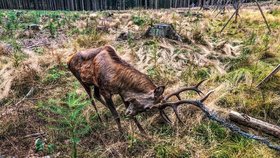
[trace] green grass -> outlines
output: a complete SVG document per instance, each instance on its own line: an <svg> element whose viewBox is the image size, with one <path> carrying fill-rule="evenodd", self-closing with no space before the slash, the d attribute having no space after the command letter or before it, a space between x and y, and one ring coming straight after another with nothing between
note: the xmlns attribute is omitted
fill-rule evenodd
<svg viewBox="0 0 280 158"><path fill-rule="evenodd" d="M54 66L49 69L47 74L44 80L42 81L45 83L52 83L57 82L61 79L66 76L65 67L62 67L58 65L56 65Z"/></svg>
<svg viewBox="0 0 280 158"><path fill-rule="evenodd" d="M77 146L83 137L87 134L91 132L91 128L84 115L83 116L83 111L86 106L90 104L90 100L84 100L85 96L80 96L74 92L69 92L65 98L56 100L51 99L46 103L39 103L39 107L43 109L46 112L39 114L51 125L49 128L56 131L60 132L60 139L69 139L71 144L71 154L73 158L78 157L78 151ZM43 145L41 145L40 149L43 150ZM51 150L50 147L48 147L48 150ZM51 115L53 117L48 117ZM57 143L56 141L52 143Z"/></svg>
<svg viewBox="0 0 280 158"><path fill-rule="evenodd" d="M215 91L213 100L217 99L216 105L225 110L232 109L278 125L280 121L280 111L278 103L279 97L279 74L274 76L266 83L259 88L254 87L280 62L279 49L279 31L278 10L274 10L268 15L269 23L273 30L272 34L267 34L261 18L247 14L242 14L237 24L231 23L222 34L218 33L229 15L223 15L213 18L206 13L201 16L194 17L192 12L181 15L172 11L171 18L176 27L185 37L189 38L189 42L181 44L173 43L167 40L155 39L142 39L136 40L130 39L126 42L122 43L114 41L115 32L111 33L101 33L96 30L100 17L104 18L108 17L108 12L98 12L98 17L92 20L88 16L92 12L42 11L4 11L0 13L0 28L5 30L0 40L13 46L13 55L5 57L12 61L14 67L21 68L28 56L22 52L23 47L21 43L26 37L15 38L16 33L22 31L29 25L34 23L44 26L40 33L47 33L48 38L53 41L57 40L60 35L66 35L69 41L66 46L56 51L62 53L101 46L107 43L114 45L120 53L120 56L135 53L142 47L145 54L151 59L143 71L158 85L163 84L169 88L174 86L193 85L202 79L208 79L201 87L204 92L224 84L221 91ZM19 106L17 112L10 110L13 117L7 117L11 114L5 114L5 119L8 123L1 124L1 134L8 138L9 142L3 139L4 146L8 146L9 154L18 153L11 147L10 142L15 144L18 150L27 153L25 148L32 149L40 156L50 155L60 153L64 156L81 157L109 157L113 155L120 155L120 157L201 157L223 158L240 157L264 157L271 158L278 157L278 153L255 141L250 140L234 134L220 125L205 118L197 109L184 107L180 110L185 125L168 125L158 122L157 111L138 116L140 122L153 139L141 137L132 121L124 116L124 107L119 98L114 98L123 126L126 131L125 138L121 139L110 111L97 101L97 105L104 123L99 123L84 90L76 79L70 74L65 65L51 61L45 61L39 65L43 72L36 79L26 80L21 80L13 85L10 99L6 102L10 104L21 99L32 87L36 88L34 94ZM180 70L159 63L164 44L169 44L175 49L174 54L190 56L196 53L203 53L199 45L207 47L207 42L216 44L224 40L233 46L240 45L240 54L234 58L228 57L218 59L226 69L226 74L219 74L213 65L199 66L192 63L187 58ZM132 12L131 24L141 28L136 33L142 34L148 25L152 23L153 14L149 11ZM22 137L38 130L37 126L48 135L43 139L38 138L13 141L15 136ZM48 57L49 48L39 47L33 49L39 57ZM78 22L86 22L86 26L82 28L76 27ZM192 93L183 97L195 97L196 95ZM62 61L66 61L67 57L63 53ZM167 114L174 120L174 113ZM221 50L210 50L219 54ZM125 24L120 24L119 32ZM118 12L112 17L117 19ZM162 14L168 18L169 14ZM189 27L180 27L186 24ZM167 59L165 63L171 62ZM16 84L20 84L20 89ZM33 104L39 105L34 107Z"/></svg>
<svg viewBox="0 0 280 158"><path fill-rule="evenodd" d="M155 157L160 158L167 158L171 157L182 158L189 158L190 156L190 154L188 150L185 150L181 149L177 146L175 146L172 144L166 143L164 142L161 144L156 145L154 149L155 151Z"/></svg>

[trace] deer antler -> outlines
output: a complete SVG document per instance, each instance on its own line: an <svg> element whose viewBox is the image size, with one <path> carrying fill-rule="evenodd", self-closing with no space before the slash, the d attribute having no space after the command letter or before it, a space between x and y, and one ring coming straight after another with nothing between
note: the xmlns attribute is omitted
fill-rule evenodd
<svg viewBox="0 0 280 158"><path fill-rule="evenodd" d="M205 104L204 106L203 102L210 96L210 94L214 92L214 90L210 90L205 96L199 100L181 100L174 102L166 102L159 104L157 104L151 107L151 109L158 109L160 110L160 114L161 116L166 122L171 123L170 119L168 117L164 111L165 108L170 107L172 108L177 118L180 123L183 123L179 116L178 110L178 106L184 104L189 104L194 105L198 107L204 111Z"/></svg>
<svg viewBox="0 0 280 158"><path fill-rule="evenodd" d="M166 114L164 110L167 107L172 107L173 110L177 118L180 123L182 123L184 122L180 119L178 111L178 106L181 104L187 103L192 104L188 102L191 100L181 100L180 94L181 93L187 91L194 91L198 94L200 95L204 93L198 88L205 80L203 80L194 86L188 87L184 87L164 97L163 101L161 102L164 104L159 104L152 107L150 108L158 108L160 111L160 115L167 123L172 124L171 120L169 118ZM169 98L173 97L171 96L176 96L178 100L180 100L179 102L167 102ZM199 101L203 101L202 102L207 98L203 98L203 99ZM207 97L211 94L208 94L208 96L206 95Z"/></svg>
<svg viewBox="0 0 280 158"><path fill-rule="evenodd" d="M177 108L179 105L184 104L190 104L200 107L200 104L204 104L203 103L210 95L210 94L214 92L214 90L212 90L208 92L204 97L199 100L180 100L176 102L167 102L159 104L157 104L150 108L165 109L167 107Z"/></svg>
<svg viewBox="0 0 280 158"><path fill-rule="evenodd" d="M203 92L197 88L206 80L203 80L201 81L197 84L194 86L188 87L184 87L164 97L163 102L165 102L170 98L173 96L175 96L180 100L181 100L180 96L180 92L181 93L185 91L194 91L198 94L201 95L199 94L203 94Z"/></svg>
<svg viewBox="0 0 280 158"><path fill-rule="evenodd" d="M182 92L179 89L178 91L173 93L165 98L164 102L155 105L149 108L152 109L156 109L160 110L160 114L164 120L168 122L169 123L171 123L170 119L169 119L164 111L165 108L170 107L172 108L176 115L177 119L181 122L182 122L180 118L179 117L177 107L183 104L190 104L195 106L202 110L208 118L217 122L223 126L231 130L232 132L237 133L247 138L256 140L262 143L267 145L270 148L280 151L280 146L276 145L274 145L266 138L252 134L246 132L241 130L238 126L229 122L225 119L218 116L216 112L211 110L205 106L203 102L215 91L213 90L209 91L206 95L199 100L181 100L178 96L179 101L173 102L166 102L167 99L174 95L177 96L177 95ZM193 87L198 87L202 82Z"/></svg>

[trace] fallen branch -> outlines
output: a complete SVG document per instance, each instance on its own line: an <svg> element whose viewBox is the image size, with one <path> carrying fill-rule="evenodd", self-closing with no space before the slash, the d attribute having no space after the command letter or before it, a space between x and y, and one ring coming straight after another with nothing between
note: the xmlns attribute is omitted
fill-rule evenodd
<svg viewBox="0 0 280 158"><path fill-rule="evenodd" d="M270 34L271 32L271 30L266 19L264 14L257 0L255 0L256 3L258 7L259 11L260 11L263 18L269 31Z"/></svg>
<svg viewBox="0 0 280 158"><path fill-rule="evenodd" d="M19 105L21 103L27 98L32 95L33 91L34 93L34 89L32 86L31 88L27 94L18 102L13 106L15 106Z"/></svg>
<svg viewBox="0 0 280 158"><path fill-rule="evenodd" d="M241 7L243 3L243 0L242 3L239 5L238 6L235 11L232 15L228 20L221 30L220 33L224 32L223 31L229 23L234 16L235 15L236 15L238 11Z"/></svg>
<svg viewBox="0 0 280 158"><path fill-rule="evenodd" d="M229 119L232 121L236 122L236 123L244 125L252 128L258 130L260 130L266 133L274 136L280 138L280 127L277 126L263 121L257 119L244 114L239 113L235 111L230 111L229 115Z"/></svg>
<svg viewBox="0 0 280 158"><path fill-rule="evenodd" d="M280 146L276 145L274 145L266 138L252 134L243 131L236 125L227 121L226 119L219 117L217 113L214 111L209 109L205 106L203 102L208 98L213 91L209 91L203 98L199 100L181 100L181 98L177 96L179 94L176 92L171 94L178 97L179 101L175 102L167 102L168 98L164 99L164 102L151 107L152 109L154 108L159 109L161 115L163 119L167 122L171 122L170 120L165 113L164 110L167 107L171 107L174 111L176 116L179 120L181 122L179 116L178 118L178 113L177 109L179 105L193 105L197 107L203 111L209 119L213 120L217 122L223 126L228 128L229 129L233 132L241 135L242 136L247 138L256 140L262 143L267 145L270 148L275 150L280 151ZM198 85L201 84L200 82ZM197 87L199 86L194 86Z"/></svg>
<svg viewBox="0 0 280 158"><path fill-rule="evenodd" d="M30 134L23 137L24 139L32 137L36 137L43 136L46 134L44 133L32 133L34 134Z"/></svg>
<svg viewBox="0 0 280 158"><path fill-rule="evenodd" d="M275 74L279 71L280 71L280 63L274 70L261 81L256 87L258 87L265 82Z"/></svg>
<svg viewBox="0 0 280 158"><path fill-rule="evenodd" d="M219 123L225 127L229 128L232 132L240 134L242 136L247 138L256 140L262 143L267 145L270 148L275 150L280 151L280 146L276 145L274 145L266 138L262 137L252 134L242 131L239 127L234 124L228 122L224 119L219 117L216 112L211 111L205 106L202 103L197 106L197 107L201 109L206 115L206 116L212 120L213 120Z"/></svg>

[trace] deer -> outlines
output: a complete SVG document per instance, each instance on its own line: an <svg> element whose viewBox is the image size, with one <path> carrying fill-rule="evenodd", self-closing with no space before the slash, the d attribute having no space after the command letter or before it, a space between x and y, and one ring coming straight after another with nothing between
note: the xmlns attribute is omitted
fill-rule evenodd
<svg viewBox="0 0 280 158"><path fill-rule="evenodd" d="M96 104L92 97L101 103L110 110L120 132L123 133L123 131L120 120L120 116L116 110L115 105L112 99L112 95L119 95L124 103L126 109L125 114L126 115L133 120L141 133L145 134L145 131L135 116L143 112L149 111L152 109L158 109L160 112L160 116L168 123L172 122L164 111L164 108L171 107L174 111L180 123L182 121L179 117L177 107L182 104L186 104L200 105L205 101L212 92L207 93L205 97L200 100L181 100L180 93L187 91L194 91L200 95L204 93L197 88L202 84L203 80L196 85L189 87L184 87L173 93L164 96L165 86L161 85L157 86L147 75L141 72L125 61L118 56L116 51L111 45L106 45L101 47L89 49L78 52L71 56L67 63L68 68L84 88L95 110L99 120L102 121L97 109ZM167 102L172 96L176 96L180 101L176 102ZM92 96L92 88L94 92Z"/></svg>

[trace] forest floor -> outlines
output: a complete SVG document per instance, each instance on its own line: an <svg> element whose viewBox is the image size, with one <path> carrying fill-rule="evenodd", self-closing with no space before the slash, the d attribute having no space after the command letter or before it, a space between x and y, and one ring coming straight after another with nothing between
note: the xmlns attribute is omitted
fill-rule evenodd
<svg viewBox="0 0 280 158"><path fill-rule="evenodd" d="M137 116L150 138L142 136L133 122L124 116L125 109L118 96L114 97L114 101L121 116L122 125L126 130L124 137L119 134L116 124L109 111L98 102L97 105L104 123L98 121L96 114L80 84L67 69L66 63L70 55L78 51L110 44L116 49L120 57L124 59L151 78L158 85L166 85L167 93L185 85L189 86L197 83L201 80L208 79L201 87L204 92L212 89L216 90L206 103L209 108L214 109L223 117L230 110L235 110L276 125L280 125L280 73L276 74L259 88L255 86L280 63L280 6L267 6L264 12L272 31L269 33L260 13L256 7L242 8L236 23L231 22L221 34L220 31L234 10L226 10L225 14L216 15L218 12L182 9L174 10L135 10L106 12L28 11L9 11L5 10L0 12L0 157L41 157L49 155L53 157L70 157L76 155L80 157L232 157L253 157L268 158L279 157L279 152L275 151L260 143L235 134L213 121L209 121L199 109L191 106L181 106L180 112L184 125L177 123L174 112L166 110L168 114L174 123L172 126L164 123L156 111L143 114ZM142 38L151 23L165 23L172 24L176 30L183 38L183 42L162 38ZM280 144L279 139L251 129L243 127L245 131L269 138L272 142ZM127 40L116 40L121 32L129 32ZM194 93L184 94L185 98L198 98Z"/></svg>

